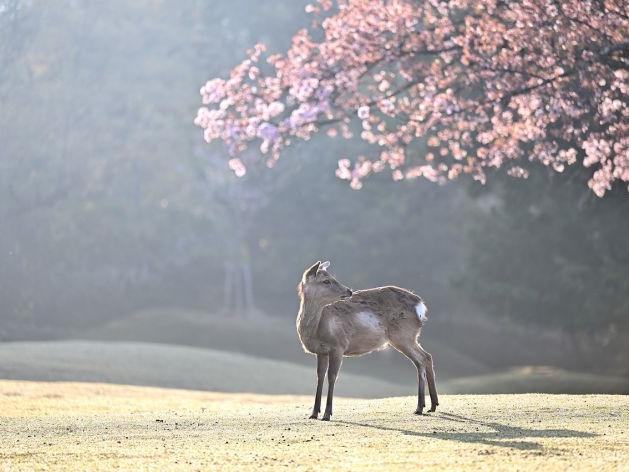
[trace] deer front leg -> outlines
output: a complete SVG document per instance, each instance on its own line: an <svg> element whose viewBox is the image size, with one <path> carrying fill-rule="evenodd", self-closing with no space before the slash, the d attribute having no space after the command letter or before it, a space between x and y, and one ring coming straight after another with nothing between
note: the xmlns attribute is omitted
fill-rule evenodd
<svg viewBox="0 0 629 472"><path fill-rule="evenodd" d="M317 419L320 412L322 392L324 380L328 366L328 362L329 362L327 354L317 354L317 386L314 406L310 419Z"/></svg>
<svg viewBox="0 0 629 472"><path fill-rule="evenodd" d="M332 414L332 408L334 387L336 379L342 363L342 352L334 351L329 354L328 384L328 392L326 404L326 408L322 420L325 421L329 421Z"/></svg>

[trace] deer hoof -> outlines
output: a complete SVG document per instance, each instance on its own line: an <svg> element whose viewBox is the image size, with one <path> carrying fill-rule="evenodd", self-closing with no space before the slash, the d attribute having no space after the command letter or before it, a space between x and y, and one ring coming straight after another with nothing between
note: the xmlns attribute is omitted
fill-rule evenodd
<svg viewBox="0 0 629 472"><path fill-rule="evenodd" d="M330 421L330 419L331 415L327 414L324 414L324 415L321 420L324 421Z"/></svg>
<svg viewBox="0 0 629 472"><path fill-rule="evenodd" d="M430 407L429 412L435 412L436 410L437 405L431 405L431 409Z"/></svg>
<svg viewBox="0 0 629 472"><path fill-rule="evenodd" d="M414 414L419 415L423 415L423 409L416 409L414 413Z"/></svg>
<svg viewBox="0 0 629 472"><path fill-rule="evenodd" d="M310 419L316 419L314 420L318 419L318 414L313 413L309 418Z"/></svg>

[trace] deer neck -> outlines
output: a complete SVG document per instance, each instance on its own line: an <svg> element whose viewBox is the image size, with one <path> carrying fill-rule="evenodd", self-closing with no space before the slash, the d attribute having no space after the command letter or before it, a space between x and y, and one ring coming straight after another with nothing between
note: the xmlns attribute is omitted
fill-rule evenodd
<svg viewBox="0 0 629 472"><path fill-rule="evenodd" d="M324 306L330 302L326 300L314 298L304 295L301 300L299 313L297 319L297 328L299 337L306 346L308 342L316 337L317 330L321 316L321 312Z"/></svg>

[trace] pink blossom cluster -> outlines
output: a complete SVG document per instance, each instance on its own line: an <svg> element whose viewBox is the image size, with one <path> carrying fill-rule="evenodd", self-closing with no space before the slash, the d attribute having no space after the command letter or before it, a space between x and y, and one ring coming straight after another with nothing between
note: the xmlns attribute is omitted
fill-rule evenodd
<svg viewBox="0 0 629 472"><path fill-rule="evenodd" d="M568 166L580 164L592 170L589 187L600 197L616 182L629 182L629 18L624 0L422 0L320 0L306 8L313 16L313 30L298 30L287 53L268 55L263 45L256 45L226 79L211 79L201 89L203 105L194 122L203 129L206 141L223 140L231 154L230 167L241 175L247 170L237 156L255 142L271 166L294 139L307 140L323 129L329 136L358 137L372 146L372 155L339 160L337 175L359 189L367 176L390 168L394 180L422 178L441 183L466 173L483 183L488 168L503 168L514 177L527 177L531 161L537 161L561 173Z"/></svg>

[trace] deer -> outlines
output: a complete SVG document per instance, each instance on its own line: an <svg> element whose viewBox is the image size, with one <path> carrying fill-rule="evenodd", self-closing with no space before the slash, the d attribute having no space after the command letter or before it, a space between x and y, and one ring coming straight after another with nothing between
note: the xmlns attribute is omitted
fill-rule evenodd
<svg viewBox="0 0 629 472"><path fill-rule="evenodd" d="M422 298L408 290L393 286L386 286L357 291L353 291L334 278L328 270L331 263L318 261L305 270L298 286L300 306L296 322L298 336L305 352L317 356L317 382L314 406L310 419L319 419L324 379L327 372L328 388L325 411L322 420L331 421L334 388L344 357L360 356L385 349L391 346L409 359L417 369L418 396L415 414L422 415L425 407L425 387L427 382L431 401L430 412L434 412L439 404L432 356L422 348L418 341L422 326L426 322L428 310Z"/></svg>

